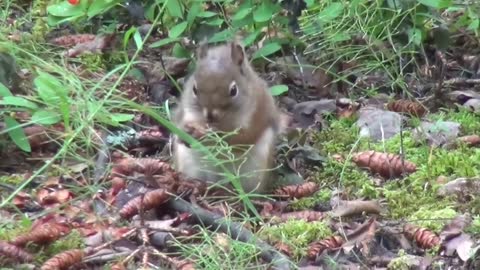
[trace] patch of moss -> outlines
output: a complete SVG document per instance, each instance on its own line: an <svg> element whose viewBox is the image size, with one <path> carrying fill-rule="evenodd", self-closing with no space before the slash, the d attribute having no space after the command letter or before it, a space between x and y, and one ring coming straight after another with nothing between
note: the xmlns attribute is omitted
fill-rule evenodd
<svg viewBox="0 0 480 270"><path fill-rule="evenodd" d="M451 121L456 122L461 124L462 129L463 133L467 135L474 134L478 134L480 131L480 115L472 113L472 112L462 107L459 107L458 110L452 109L445 109L438 113L430 115L429 118L435 121L441 120L444 121Z"/></svg>
<svg viewBox="0 0 480 270"><path fill-rule="evenodd" d="M72 230L69 234L55 241L51 244L47 246L40 252L36 258L39 262L43 262L48 259L59 253L69 250L74 249L83 248L85 244L84 243L83 238L80 232L76 230Z"/></svg>
<svg viewBox="0 0 480 270"><path fill-rule="evenodd" d="M474 216L472 221L470 225L466 228L466 232L475 236L476 237L480 236L480 215L476 215L478 216Z"/></svg>
<svg viewBox="0 0 480 270"><path fill-rule="evenodd" d="M296 200L290 203L289 206L294 210L312 209L315 206L320 203L328 203L331 197L332 190L327 188L323 188L318 191L313 195L311 197L307 197Z"/></svg>
<svg viewBox="0 0 480 270"><path fill-rule="evenodd" d="M79 56L81 60L82 63L86 69L92 72L94 72L101 71L106 69L106 65L102 55L96 54L91 54L87 53L89 54L83 54Z"/></svg>
<svg viewBox="0 0 480 270"><path fill-rule="evenodd" d="M24 177L20 175L19 175L11 174L13 175L4 176L0 176L0 182L3 183L13 185L15 186L20 184L24 179Z"/></svg>
<svg viewBox="0 0 480 270"><path fill-rule="evenodd" d="M342 119L331 122L329 127L319 132L314 136L315 146L321 150L325 155L329 155L347 152L352 148L358 138L359 129L354 123L352 119Z"/></svg>
<svg viewBox="0 0 480 270"><path fill-rule="evenodd" d="M343 164L332 159L331 159L324 165L323 169L315 174L315 180L323 185L327 185L332 188L336 188L340 187L350 194L355 194L359 197L363 197L369 199L378 198L381 194L381 192L372 179L366 170L360 170L351 162L347 162L347 164Z"/></svg>
<svg viewBox="0 0 480 270"><path fill-rule="evenodd" d="M411 255L406 254L404 250L400 250L398 254L399 256L393 259L392 260L387 266L387 269L392 270L407 270L411 269L411 263L412 261L410 257Z"/></svg>
<svg viewBox="0 0 480 270"><path fill-rule="evenodd" d="M275 225L264 226L259 232L259 236L269 242L274 243L283 243L289 246L295 258L299 258L305 255L306 248L311 242L331 236L332 232L326 223L321 221L309 222L302 220L291 220L287 222Z"/></svg>
<svg viewBox="0 0 480 270"><path fill-rule="evenodd" d="M200 241L192 242L193 238L189 236L188 243L184 244L179 242L176 243L181 252L182 256L191 261L195 262L195 269L250 269L251 266L256 265L260 265L259 258L259 251L253 243L247 243L235 240L222 233L212 233L202 229L201 233L194 237Z"/></svg>
<svg viewBox="0 0 480 270"><path fill-rule="evenodd" d="M436 232L440 231L446 223L450 222L457 214L455 210L450 207L446 207L443 209L437 209L438 205L429 205L425 206L416 206L420 208L408 218L408 220L418 226L430 229Z"/></svg>
<svg viewBox="0 0 480 270"><path fill-rule="evenodd" d="M14 238L27 232L30 230L32 224L31 220L26 217L23 218L19 220L13 219L12 218L11 222L7 221L6 222L4 221L0 226L0 240L10 241Z"/></svg>

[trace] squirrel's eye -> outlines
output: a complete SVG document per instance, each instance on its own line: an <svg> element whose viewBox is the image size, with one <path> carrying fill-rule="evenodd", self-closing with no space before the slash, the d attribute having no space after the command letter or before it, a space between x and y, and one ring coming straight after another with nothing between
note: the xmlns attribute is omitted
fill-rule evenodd
<svg viewBox="0 0 480 270"><path fill-rule="evenodd" d="M194 84L192 89L194 96L197 96L198 92L198 90L196 84Z"/></svg>
<svg viewBox="0 0 480 270"><path fill-rule="evenodd" d="M230 85L229 89L229 93L231 97L234 97L238 95L238 88L234 80Z"/></svg>

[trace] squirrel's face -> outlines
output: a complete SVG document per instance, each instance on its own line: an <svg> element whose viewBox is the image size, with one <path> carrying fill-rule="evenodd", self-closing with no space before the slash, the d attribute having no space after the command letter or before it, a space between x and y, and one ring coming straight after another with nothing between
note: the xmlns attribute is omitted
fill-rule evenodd
<svg viewBox="0 0 480 270"><path fill-rule="evenodd" d="M198 51L197 66L193 75L188 81L186 89L186 95L191 107L195 110L197 114L202 115L206 123L215 128L220 130L229 131L243 125L248 109L252 107L252 85L245 73L245 53L242 47L234 41L228 45L211 48L205 43L201 45Z"/></svg>
<svg viewBox="0 0 480 270"><path fill-rule="evenodd" d="M235 76L232 70L229 71L225 70L225 72L198 72L193 78L190 89L194 108L202 115L206 122L212 126L220 128L235 125L239 120L235 118L241 117L242 110L248 103L249 98L248 89L246 89L241 77Z"/></svg>

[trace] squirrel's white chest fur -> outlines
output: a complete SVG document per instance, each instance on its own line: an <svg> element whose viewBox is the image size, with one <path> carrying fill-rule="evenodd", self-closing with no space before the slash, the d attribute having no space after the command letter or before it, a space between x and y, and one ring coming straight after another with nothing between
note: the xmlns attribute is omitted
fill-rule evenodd
<svg viewBox="0 0 480 270"><path fill-rule="evenodd" d="M257 190L261 192L265 187L264 175L269 171L269 159L274 147L275 135L275 131L272 127L268 127L263 132L257 141L248 151L245 155L231 162L225 163L227 169L233 174L238 176L241 183L245 191L248 192ZM227 181L223 183L229 183L220 167L213 164L208 160L202 154L180 142L176 136L173 142L173 146L175 161L178 170L188 177L195 178L210 182ZM195 120L195 115L184 113L184 120Z"/></svg>

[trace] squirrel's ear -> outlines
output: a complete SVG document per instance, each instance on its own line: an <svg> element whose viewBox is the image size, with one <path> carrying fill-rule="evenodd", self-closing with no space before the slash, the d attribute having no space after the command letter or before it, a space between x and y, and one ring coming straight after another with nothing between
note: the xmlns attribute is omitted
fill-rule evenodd
<svg viewBox="0 0 480 270"><path fill-rule="evenodd" d="M197 53L197 58L199 59L203 58L207 55L208 47L208 43L207 38L204 38L200 43L196 53Z"/></svg>
<svg viewBox="0 0 480 270"><path fill-rule="evenodd" d="M243 47L238 41L235 41L231 42L231 54L232 62L235 64L240 65L238 66L242 65L245 57L245 52Z"/></svg>

